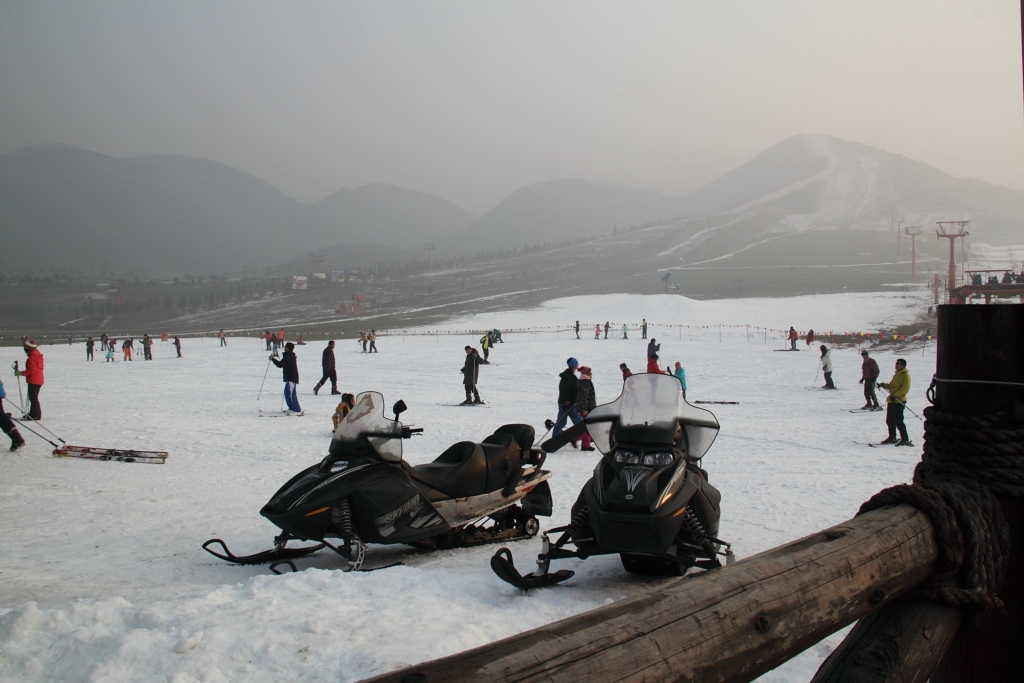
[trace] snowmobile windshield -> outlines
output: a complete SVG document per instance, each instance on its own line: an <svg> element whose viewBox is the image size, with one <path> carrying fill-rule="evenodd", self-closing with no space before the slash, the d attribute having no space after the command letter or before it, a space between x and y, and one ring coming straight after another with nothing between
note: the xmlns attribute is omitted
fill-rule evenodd
<svg viewBox="0 0 1024 683"><path fill-rule="evenodd" d="M385 417L383 395L377 392L363 392L356 397L354 406L339 423L334 433L331 446L331 453L335 452L335 446L342 442L355 442L365 435L370 446L386 461L397 462L402 460L402 423Z"/></svg>
<svg viewBox="0 0 1024 683"><path fill-rule="evenodd" d="M692 406L683 399L680 381L672 375L651 374L633 374L625 380L621 395L612 402L597 407L589 413L585 419L588 431L596 447L604 453L610 453L617 443L652 444L677 444L689 460L698 460L707 452L716 437L720 427L716 418L710 411ZM686 438L677 438L677 431L681 428Z"/></svg>

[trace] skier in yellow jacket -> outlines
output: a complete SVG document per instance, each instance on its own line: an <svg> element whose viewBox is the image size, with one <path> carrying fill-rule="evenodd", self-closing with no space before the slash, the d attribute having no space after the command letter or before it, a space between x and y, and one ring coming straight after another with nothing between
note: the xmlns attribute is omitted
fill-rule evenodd
<svg viewBox="0 0 1024 683"><path fill-rule="evenodd" d="M906 367L906 361L901 358L896 360L895 365L896 371L889 383L878 383L880 387L888 391L886 418L889 433L887 439L880 444L894 444L898 446L913 446L914 444L910 441L904 421L904 410L911 385L911 378ZM897 429L900 438L896 440Z"/></svg>

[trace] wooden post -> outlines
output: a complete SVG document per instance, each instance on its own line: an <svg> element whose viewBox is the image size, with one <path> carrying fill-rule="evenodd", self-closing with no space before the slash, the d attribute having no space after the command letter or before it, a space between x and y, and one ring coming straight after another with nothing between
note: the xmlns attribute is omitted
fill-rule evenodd
<svg viewBox="0 0 1024 683"><path fill-rule="evenodd" d="M998 594L1005 604L1006 614L994 614L984 625L953 644L932 677L933 683L964 683L968 681L1015 681L1024 669L1024 558L1024 500L1003 496L997 496L1010 527L1012 541L1006 582ZM1024 305L941 305L938 309L937 376L942 378L1024 383ZM992 384L938 383L935 406L946 412L969 416L1011 411L1024 415L1024 387Z"/></svg>
<svg viewBox="0 0 1024 683"><path fill-rule="evenodd" d="M743 682L761 675L845 625L885 603L932 575L938 554L930 519L913 507L902 505L874 510L832 528L713 571L666 582L639 597L616 603L466 652L369 679L378 683L427 683L575 681L593 683L659 681Z"/></svg>

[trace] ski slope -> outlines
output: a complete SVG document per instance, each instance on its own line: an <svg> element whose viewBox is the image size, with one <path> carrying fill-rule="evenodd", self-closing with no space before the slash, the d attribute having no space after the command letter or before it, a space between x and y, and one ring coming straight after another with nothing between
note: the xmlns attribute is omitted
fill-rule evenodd
<svg viewBox="0 0 1024 683"><path fill-rule="evenodd" d="M86 363L83 344L43 346L47 380L41 395L45 424L71 444L170 451L166 465L113 463L52 458L49 445L27 433L28 447L0 457L0 681L355 681L396 668L453 653L635 595L659 580L626 575L615 556L559 564L577 572L566 584L523 594L495 578L487 564L495 546L417 554L400 547L371 546L369 563L404 565L367 573L343 574L341 559L325 553L298 562L301 573L275 577L265 568L222 564L198 547L208 538L221 537L239 554L266 549L277 530L257 513L282 482L326 454L335 399L312 394L324 342L299 347L301 418L260 419L257 409L281 407L281 371L269 365L261 341L232 338L228 347L186 339L181 360L157 342L153 362ZM414 464L429 461L454 441L482 438L504 422L527 422L539 428L555 411L558 375L570 355L593 368L598 402L615 399L621 385L618 363L643 371L646 343L635 330L628 339L592 340L594 322L649 319L665 365L680 359L687 372L689 400L738 400L740 405L713 405L723 429L703 463L723 497L721 533L741 559L849 518L876 490L910 480L920 449L874 449L853 444L885 437L884 413L848 413L862 404L856 349L834 350L836 392L818 392L817 353L775 353L781 338L748 337L743 329L691 328L659 328L658 322L695 325L740 324L867 330L907 321L929 303L925 292L700 302L673 296L593 296L552 301L536 309L478 316L437 325L438 329L569 325L580 318L583 340L564 332L507 334L481 369L479 389L489 409L440 406L462 400L463 345L476 343L477 335L388 336L378 340L379 354L363 355L352 341L339 342L336 354L342 391L381 390L387 401L406 400L405 423L425 427L424 435L405 443L405 459ZM545 527L560 524L599 456L566 448L548 458L556 511ZM908 406L920 414L935 358L933 342L903 349L914 383ZM761 680L805 681L842 635L834 635ZM535 540L510 544L523 568L540 544ZM20 348L0 348L0 368L25 357ZM876 356L886 380L896 356L882 351ZM910 436L920 445L923 424L908 413ZM17 402L17 383L6 370L7 393Z"/></svg>

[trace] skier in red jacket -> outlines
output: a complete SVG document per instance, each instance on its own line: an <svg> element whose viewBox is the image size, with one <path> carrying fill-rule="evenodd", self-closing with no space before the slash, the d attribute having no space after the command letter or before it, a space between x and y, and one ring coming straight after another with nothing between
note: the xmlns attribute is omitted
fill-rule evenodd
<svg viewBox="0 0 1024 683"><path fill-rule="evenodd" d="M28 417L34 420L41 420L41 406L39 402L39 393L44 381L44 361L42 355L33 339L25 339L23 347L27 355L24 371L15 371L16 376L24 376L28 387L28 395L30 406Z"/></svg>

